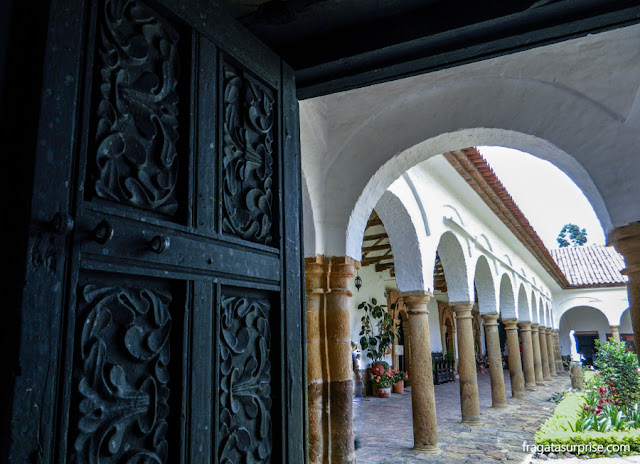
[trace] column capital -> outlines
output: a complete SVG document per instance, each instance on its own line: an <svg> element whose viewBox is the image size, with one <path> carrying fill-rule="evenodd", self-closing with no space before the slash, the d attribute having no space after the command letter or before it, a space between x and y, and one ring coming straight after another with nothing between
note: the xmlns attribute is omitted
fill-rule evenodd
<svg viewBox="0 0 640 464"><path fill-rule="evenodd" d="M532 326L531 322L525 321L521 322L518 322L518 325L521 331L530 331L532 330Z"/></svg>
<svg viewBox="0 0 640 464"><path fill-rule="evenodd" d="M490 327L499 325L497 321L499 317L499 314L495 313L491 314L486 314L482 315L482 319L483 318L485 322L485 326L489 326Z"/></svg>
<svg viewBox="0 0 640 464"><path fill-rule="evenodd" d="M627 275L640 272L640 221L636 221L626 226L619 227L614 229L609 233L607 245L613 245L618 252L624 256L626 267L621 273Z"/></svg>
<svg viewBox="0 0 640 464"><path fill-rule="evenodd" d="M338 257L333 257L329 258L329 293L336 294L343 294L351 297L352 293L348 288L348 282L355 274L355 263L358 262L347 256L342 256Z"/></svg>
<svg viewBox="0 0 640 464"><path fill-rule="evenodd" d="M423 313L428 314L427 305L433 296L431 292L419 290L418 291L399 292L399 298L403 299L405 304L408 308L408 312L415 314Z"/></svg>
<svg viewBox="0 0 640 464"><path fill-rule="evenodd" d="M538 332L539 330L539 324L537 323L533 323L532 322L531 327L532 332Z"/></svg>
<svg viewBox="0 0 640 464"><path fill-rule="evenodd" d="M613 330L619 330L619 325L610 325L610 328Z"/></svg>
<svg viewBox="0 0 640 464"><path fill-rule="evenodd" d="M502 321L505 326L506 331L507 330L517 330L518 319L514 318L509 318L511 319L503 319Z"/></svg>
<svg viewBox="0 0 640 464"><path fill-rule="evenodd" d="M473 315L471 314L474 303L472 302L457 302L451 303L450 301L450 305L454 313L457 320L469 318L473 318Z"/></svg>

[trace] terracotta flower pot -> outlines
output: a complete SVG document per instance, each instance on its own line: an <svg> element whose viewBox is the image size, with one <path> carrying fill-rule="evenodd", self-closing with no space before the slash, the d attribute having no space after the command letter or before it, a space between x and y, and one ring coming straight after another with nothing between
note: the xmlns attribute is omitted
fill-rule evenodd
<svg viewBox="0 0 640 464"><path fill-rule="evenodd" d="M402 380L395 383L392 388L392 392L395 393L400 394L404 392L404 383Z"/></svg>
<svg viewBox="0 0 640 464"><path fill-rule="evenodd" d="M384 388L378 388L378 396L381 398L389 398L391 395L391 387L386 387Z"/></svg>
<svg viewBox="0 0 640 464"><path fill-rule="evenodd" d="M372 367L371 368L371 373L373 374L382 375L385 371L385 369L384 364L380 363L374 363Z"/></svg>

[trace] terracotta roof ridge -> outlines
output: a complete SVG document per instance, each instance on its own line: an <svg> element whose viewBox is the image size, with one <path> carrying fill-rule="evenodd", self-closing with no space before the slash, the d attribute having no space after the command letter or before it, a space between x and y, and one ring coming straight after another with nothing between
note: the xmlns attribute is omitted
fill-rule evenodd
<svg viewBox="0 0 640 464"><path fill-rule="evenodd" d="M464 149L445 153L444 156L478 194L492 210L505 224L523 244L538 260L546 270L563 289L571 286L570 281L550 253L533 227L489 164L475 146ZM508 214L501 215L496 212L504 209ZM491 191L494 195L488 195L487 190ZM464 175L465 171L473 181ZM463 155L464 160L459 157L458 153ZM481 177L481 181L475 177Z"/></svg>

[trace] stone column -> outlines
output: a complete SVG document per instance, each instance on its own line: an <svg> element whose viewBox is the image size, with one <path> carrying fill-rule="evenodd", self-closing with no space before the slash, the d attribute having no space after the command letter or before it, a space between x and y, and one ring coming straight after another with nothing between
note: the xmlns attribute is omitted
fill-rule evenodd
<svg viewBox="0 0 640 464"><path fill-rule="evenodd" d="M619 326L617 325L611 325L612 334L612 338L617 342L620 342Z"/></svg>
<svg viewBox="0 0 640 464"><path fill-rule="evenodd" d="M492 398L492 407L497 408L501 408L506 407L506 395L504 381L504 376L498 331L498 314L487 314L482 316L485 322L485 338L489 360Z"/></svg>
<svg viewBox="0 0 640 464"><path fill-rule="evenodd" d="M325 321L327 345L329 381L328 391L329 395L330 440L331 462L337 464L348 464L355 463L352 404L353 386L349 308L349 299L352 295L348 288L348 281L355 275L354 260L348 257L333 257L330 262L329 287L329 292L326 297L326 317Z"/></svg>
<svg viewBox="0 0 640 464"><path fill-rule="evenodd" d="M447 328L446 325L441 325L440 328L442 351L443 355L447 354L446 337L446 332Z"/></svg>
<svg viewBox="0 0 640 464"><path fill-rule="evenodd" d="M307 353L308 423L309 464L321 464L324 460L325 436L329 445L328 435L329 431L328 416L325 412L328 408L328 397L323 379L327 377L325 370L326 366L324 330L324 310L324 296L328 284L324 258L319 255L314 258L305 258L306 303Z"/></svg>
<svg viewBox="0 0 640 464"><path fill-rule="evenodd" d="M556 368L554 352L553 341L553 331L551 328L547 328L545 332L545 337L547 346L547 350L549 361L549 369L551 377L556 377Z"/></svg>
<svg viewBox="0 0 640 464"><path fill-rule="evenodd" d="M546 339L546 327L540 325L539 330L539 340L541 356L541 362L543 374L543 379L546 381L551 381L549 365L549 359L547 346Z"/></svg>
<svg viewBox="0 0 640 464"><path fill-rule="evenodd" d="M630 306L630 313L637 355L640 362L640 221L636 221L626 226L615 228L609 235L608 239L609 245L613 245L618 252L624 256L626 267L621 273L629 277L627 289Z"/></svg>
<svg viewBox="0 0 640 464"><path fill-rule="evenodd" d="M411 335L412 379L411 392L414 440L414 449L431 453L439 452L437 442L437 426L435 396L433 380L429 326L427 304L433 295L425 291L416 291L414 292L401 292L408 310Z"/></svg>
<svg viewBox="0 0 640 464"><path fill-rule="evenodd" d="M407 317L402 320L402 325L404 337L404 342L405 370L408 375L408 377L405 382L406 386L411 386L412 384L411 354L411 328Z"/></svg>
<svg viewBox="0 0 640 464"><path fill-rule="evenodd" d="M533 347L534 363L534 367L536 382L537 385L544 386L543 370L542 369L541 352L539 334L539 324L531 324L531 334Z"/></svg>
<svg viewBox="0 0 640 464"><path fill-rule="evenodd" d="M523 356L522 356L525 386L526 390L533 391L537 391L535 373L534 359L533 344L531 330L531 322L520 322L518 325L520 329L520 334L522 342Z"/></svg>
<svg viewBox="0 0 640 464"><path fill-rule="evenodd" d="M553 338L554 350L556 365L556 370L559 374L564 372L564 368L563 364L560 344L559 339L559 329L553 329Z"/></svg>
<svg viewBox="0 0 640 464"><path fill-rule="evenodd" d="M524 380L520 355L517 328L517 319L507 319L502 321L505 325L507 339L508 357L508 365L511 382L512 397L523 399L525 398L524 387Z"/></svg>
<svg viewBox="0 0 640 464"><path fill-rule="evenodd" d="M464 303L450 303L454 311L457 324L457 331L459 363L458 368L461 400L462 420L463 423L475 424L480 424L480 413L476 366L475 360L474 339L472 320L472 312L473 303L462 302Z"/></svg>

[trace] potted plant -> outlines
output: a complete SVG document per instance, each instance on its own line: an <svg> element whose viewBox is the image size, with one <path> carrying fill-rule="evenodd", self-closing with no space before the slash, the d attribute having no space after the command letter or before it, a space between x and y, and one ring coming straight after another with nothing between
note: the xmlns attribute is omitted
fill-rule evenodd
<svg viewBox="0 0 640 464"><path fill-rule="evenodd" d="M485 370L488 366L488 360L487 356L483 355L477 355L476 358L476 364L477 372L480 373L485 373Z"/></svg>
<svg viewBox="0 0 640 464"><path fill-rule="evenodd" d="M395 382L395 377L392 371L388 371L384 373L379 375L375 373L372 378L373 383L377 388L379 398L386 398L390 397L391 393L391 388Z"/></svg>
<svg viewBox="0 0 640 464"><path fill-rule="evenodd" d="M363 309L365 313L361 320L362 326L360 333L360 345L363 350L367 350L367 357L373 362L372 373L377 374L381 374L385 372L389 365L383 361L383 357L393 342L394 336L397 331L397 325L390 313L386 311L386 305L378 305L376 299L372 298L370 303L365 301L359 304L358 309Z"/></svg>
<svg viewBox="0 0 640 464"><path fill-rule="evenodd" d="M397 371L392 371L394 379L394 383L392 388L392 392L400 394L404 392L404 381L408 378L408 374L400 370L395 370Z"/></svg>

